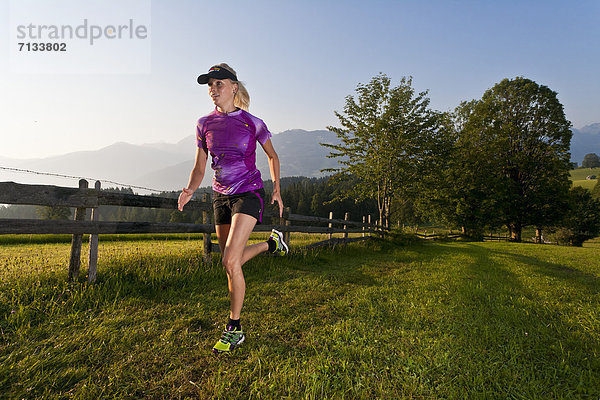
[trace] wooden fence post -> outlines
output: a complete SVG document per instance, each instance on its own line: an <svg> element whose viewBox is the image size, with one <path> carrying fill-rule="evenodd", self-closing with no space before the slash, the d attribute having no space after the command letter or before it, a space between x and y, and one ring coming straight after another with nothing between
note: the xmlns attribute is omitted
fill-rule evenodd
<svg viewBox="0 0 600 400"><path fill-rule="evenodd" d="M290 207L286 207L284 213L284 217L286 217L285 224L287 226L291 226L291 221L288 219L287 219L291 213L291 209ZM288 246L289 248L290 244L291 231L287 231L282 233L284 234L284 241Z"/></svg>
<svg viewBox="0 0 600 400"><path fill-rule="evenodd" d="M329 219L333 219L333 212L330 212L329 215ZM333 235L334 234L330 233L328 235L328 239L332 239ZM328 227L331 228L333 227L333 224L330 222L329 221Z"/></svg>
<svg viewBox="0 0 600 400"><path fill-rule="evenodd" d="M98 234L90 234L89 242L88 283L95 283L97 275L98 248ZM91 216L90 220L93 222L98 220L98 208L92 208L91 212ZM99 192L101 188L101 182L96 180L95 185L95 189Z"/></svg>
<svg viewBox="0 0 600 400"><path fill-rule="evenodd" d="M369 231L369 236L371 236L371 215L368 215L368 219Z"/></svg>
<svg viewBox="0 0 600 400"><path fill-rule="evenodd" d="M347 211L344 216L344 220L347 221L349 220L349 214ZM348 238L348 233L346 232L345 231L343 236L345 239ZM347 229L347 225L345 224L344 223L343 229L345 230Z"/></svg>
<svg viewBox="0 0 600 400"><path fill-rule="evenodd" d="M207 233L203 233L203 258L206 263L211 263L212 244L211 237L211 232ZM210 224L210 216L207 210L202 211L203 220L203 224ZM204 203L209 204L210 202L208 193L205 193L202 199Z"/></svg>
<svg viewBox="0 0 600 400"><path fill-rule="evenodd" d="M363 216L362 223L363 221L362 232L363 230L362 235L362 237L365 237L365 228L364 224L366 223L366 216Z"/></svg>
<svg viewBox="0 0 600 400"><path fill-rule="evenodd" d="M68 279L69 282L76 281L78 280L81 261L82 234L73 234L72 239L71 254L70 259ZM76 208L74 219L77 221L84 221L86 214L86 208ZM88 182L82 178L79 182L79 189L88 189Z"/></svg>
<svg viewBox="0 0 600 400"><path fill-rule="evenodd" d="M285 226L286 217L285 210L285 208L282 215L282 216L277 219L277 217L275 217L275 221L278 221L278 225L280 227L276 229L278 229L282 226ZM278 215L278 213L277 211L276 215ZM277 210L278 212L278 208Z"/></svg>

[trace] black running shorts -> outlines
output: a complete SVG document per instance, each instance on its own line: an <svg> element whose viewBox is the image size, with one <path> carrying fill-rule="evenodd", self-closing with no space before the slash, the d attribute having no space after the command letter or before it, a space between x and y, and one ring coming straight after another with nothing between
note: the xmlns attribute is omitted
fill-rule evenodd
<svg viewBox="0 0 600 400"><path fill-rule="evenodd" d="M217 192L213 192L213 206L215 221L215 225L231 224L232 216L237 213L246 214L256 218L258 224L262 223L262 219L264 206L264 200L266 196L264 189L259 189L237 194L229 195L222 194Z"/></svg>

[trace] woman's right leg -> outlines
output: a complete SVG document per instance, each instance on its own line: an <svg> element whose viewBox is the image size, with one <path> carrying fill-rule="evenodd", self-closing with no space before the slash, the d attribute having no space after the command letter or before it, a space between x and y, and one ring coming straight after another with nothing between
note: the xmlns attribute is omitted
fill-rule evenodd
<svg viewBox="0 0 600 400"><path fill-rule="evenodd" d="M216 230L221 251L223 265L227 273L231 307L228 325L222 337L213 348L214 353L228 352L243 342L245 338L240 325L239 321L245 295L245 281L243 276L242 267L246 261L261 253L269 250L270 245L266 242L259 243L247 246L246 244L257 220L253 217L245 214L236 214L232 219L232 224L226 224L216 225Z"/></svg>
<svg viewBox="0 0 600 400"><path fill-rule="evenodd" d="M266 242L262 242L251 245L246 246L243 251L242 260L242 265L246 263L247 261L264 252L268 250L268 246ZM219 246L221 251L222 259L224 259L225 254L225 249L231 225L232 224L224 224L222 225L216 225L216 230Z"/></svg>

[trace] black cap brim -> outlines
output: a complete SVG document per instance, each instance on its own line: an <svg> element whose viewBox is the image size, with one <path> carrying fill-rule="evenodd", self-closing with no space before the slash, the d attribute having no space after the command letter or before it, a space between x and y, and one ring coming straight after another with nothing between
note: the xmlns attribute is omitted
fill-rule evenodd
<svg viewBox="0 0 600 400"><path fill-rule="evenodd" d="M220 79L229 79L237 83L237 76L232 73L224 68L220 67L212 67L208 73L200 75L197 79L198 84L207 84L210 78L222 80Z"/></svg>

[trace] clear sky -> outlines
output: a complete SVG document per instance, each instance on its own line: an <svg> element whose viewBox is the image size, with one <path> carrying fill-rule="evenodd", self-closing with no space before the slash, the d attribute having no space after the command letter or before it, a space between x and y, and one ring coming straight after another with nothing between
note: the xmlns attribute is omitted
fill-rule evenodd
<svg viewBox="0 0 600 400"><path fill-rule="evenodd" d="M555 90L575 128L600 121L600 0L479 1L425 0L420 1L288 0L255 0L219 2L199 0L151 0L150 65L143 73L29 73L11 72L10 49L12 45L10 1L1 0L0 7L0 157L35 158L82 150L93 150L121 141L137 144L159 142L174 143L195 132L196 119L214 109L205 87L196 84L196 77L215 63L226 62L235 68L251 94L251 112L264 120L273 133L295 128L314 130L338 123L333 111L342 109L345 96L353 94L357 84L367 82L380 71L387 74L395 84L402 76L412 76L416 90L428 90L432 108L444 111L452 109L462 101L481 97L484 91L503 79L524 76ZM48 24L65 18L66 7L54 6L42 11ZM109 9L104 16L92 0L81 0L80 4L90 3L90 17L116 18ZM38 0L38 7L56 4L63 0Z"/></svg>

